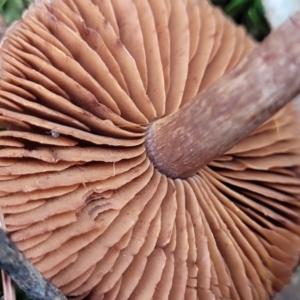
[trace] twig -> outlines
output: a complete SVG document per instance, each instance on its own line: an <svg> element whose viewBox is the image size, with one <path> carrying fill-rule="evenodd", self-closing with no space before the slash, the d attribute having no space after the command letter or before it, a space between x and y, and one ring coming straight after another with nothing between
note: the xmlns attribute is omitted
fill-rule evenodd
<svg viewBox="0 0 300 300"><path fill-rule="evenodd" d="M3 271L1 271L3 286L3 288L4 300L16 300L15 291L15 287L9 276Z"/></svg>
<svg viewBox="0 0 300 300"><path fill-rule="evenodd" d="M15 293L15 287L9 276L2 270L1 272L2 278L3 288L4 300L16 300ZM0 228L6 231L6 228L4 218L1 207L0 205Z"/></svg>
<svg viewBox="0 0 300 300"><path fill-rule="evenodd" d="M6 233L0 228L0 268L6 272L12 279L32 300L66 300L67 298L61 293L57 287L43 277L41 273L37 271L34 267L25 257L19 250L12 240L8 237Z"/></svg>

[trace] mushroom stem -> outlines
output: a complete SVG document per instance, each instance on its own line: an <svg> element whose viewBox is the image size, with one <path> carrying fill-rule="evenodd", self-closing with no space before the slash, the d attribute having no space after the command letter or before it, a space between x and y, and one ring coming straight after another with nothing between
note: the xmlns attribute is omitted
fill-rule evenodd
<svg viewBox="0 0 300 300"><path fill-rule="evenodd" d="M194 174L207 164L224 153L271 117L280 109L297 95L300 91L300 12L297 12L288 20L265 39L263 43L256 47L253 52L236 67L198 95L175 114L167 116L152 123L148 129L146 141L147 152L154 165L163 173L172 178L185 178Z"/></svg>
<svg viewBox="0 0 300 300"><path fill-rule="evenodd" d="M66 300L67 298L50 282L43 277L25 257L18 249L17 247L0 227L0 268L5 271L32 300L38 300L42 299L47 300Z"/></svg>

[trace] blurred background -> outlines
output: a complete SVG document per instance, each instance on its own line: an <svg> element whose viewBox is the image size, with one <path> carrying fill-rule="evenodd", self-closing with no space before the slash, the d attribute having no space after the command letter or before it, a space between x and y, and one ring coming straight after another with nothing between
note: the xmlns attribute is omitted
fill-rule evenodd
<svg viewBox="0 0 300 300"><path fill-rule="evenodd" d="M246 27L249 34L253 36L256 40L261 41L269 33L270 29L264 15L263 6L262 8L261 0L209 0L214 4L220 6L224 11L224 12L238 23ZM5 19L8 24L10 24L21 17L22 13L33 0L0 0L0 13ZM285 289L281 294L277 296L274 300L300 300L300 270L298 267L298 272L295 273L290 286ZM23 292L17 289L17 300L30 300ZM0 300L2 297L2 287L0 283Z"/></svg>

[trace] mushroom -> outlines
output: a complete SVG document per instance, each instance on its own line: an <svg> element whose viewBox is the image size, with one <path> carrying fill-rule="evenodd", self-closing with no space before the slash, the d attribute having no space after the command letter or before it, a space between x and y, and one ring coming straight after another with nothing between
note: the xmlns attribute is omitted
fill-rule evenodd
<svg viewBox="0 0 300 300"><path fill-rule="evenodd" d="M184 145L170 146L167 155L171 157L181 151L194 151L189 146L191 135L185 123L168 132L155 125L173 118L200 95L211 95L215 81L227 74L254 49L255 43L245 34L244 29L235 25L205 0L110 0L36 0L19 21L8 29L1 44L0 123L7 130L0 131L0 201L7 229L17 246L44 276L52 281L64 294L73 299L268 299L286 285L299 258L299 239L300 187L299 120L294 103L289 104L252 133L241 130L243 140L236 144L237 138L229 142L231 148L222 152L218 147L205 150L214 154L200 168L197 160L184 166L191 173L178 171L168 173L163 162L156 160L163 151L158 143L163 139L168 143L177 134L185 136ZM217 111L218 97L203 102L209 112ZM205 129L223 132L220 123L210 123ZM234 117L235 111L226 110L227 116ZM292 87L286 94L295 95ZM253 122L253 129L260 124Z"/></svg>

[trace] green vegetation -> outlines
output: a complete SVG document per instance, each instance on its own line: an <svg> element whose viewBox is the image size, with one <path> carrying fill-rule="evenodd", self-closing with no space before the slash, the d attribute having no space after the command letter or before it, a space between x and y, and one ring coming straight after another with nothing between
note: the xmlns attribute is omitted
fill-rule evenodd
<svg viewBox="0 0 300 300"><path fill-rule="evenodd" d="M269 32L269 27L267 22L264 16L263 7L260 0L211 0L211 2L222 7L227 15L234 19L237 23L242 24L247 28L248 32L258 40L262 40Z"/></svg>
<svg viewBox="0 0 300 300"><path fill-rule="evenodd" d="M21 15L24 10L29 4L33 0L0 0L0 12L2 16L4 16L5 19L8 24L9 24L15 20L20 18Z"/></svg>
<svg viewBox="0 0 300 300"><path fill-rule="evenodd" d="M264 17L262 5L260 0L210 0L213 4L221 6L227 14L237 22L237 23L242 24L246 27L249 33L254 36L257 40L261 40L267 35L269 31L269 27ZM32 0L0 0L0 13L5 19L8 24L12 23L15 20L19 19L24 9L29 5ZM30 300L22 292L18 290L17 293L17 300ZM0 300L1 298L1 294L2 286L0 282Z"/></svg>

